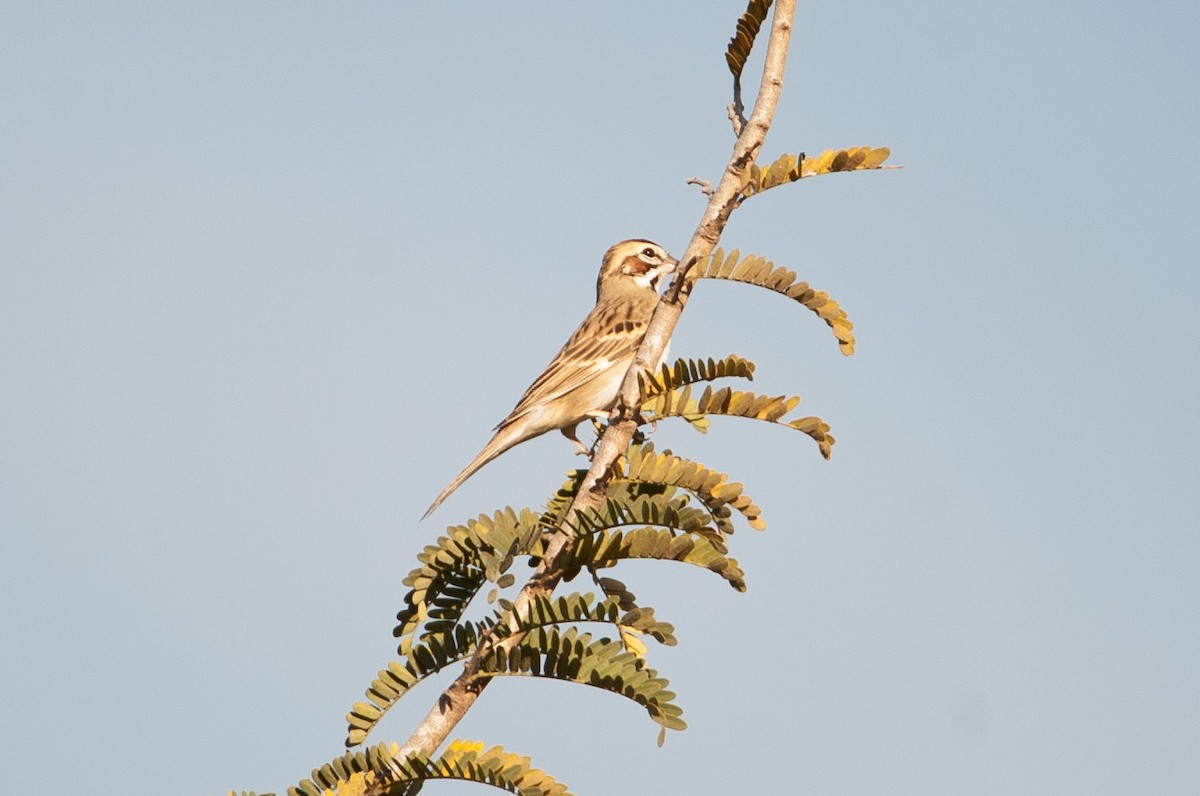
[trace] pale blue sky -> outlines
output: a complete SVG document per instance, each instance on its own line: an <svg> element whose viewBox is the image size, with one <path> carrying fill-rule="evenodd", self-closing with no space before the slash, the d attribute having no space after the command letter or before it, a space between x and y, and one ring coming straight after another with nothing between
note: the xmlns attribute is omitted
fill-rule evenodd
<svg viewBox="0 0 1200 796"><path fill-rule="evenodd" d="M8 3L0 5L0 703L0 791L39 793L47 780L100 794L283 789L341 751L345 711L394 652L391 628L415 554L447 524L506 504L537 505L576 461L561 438L533 440L484 469L423 524L423 507L475 452L588 309L601 252L622 237L649 236L679 254L703 206L688 176L716 178L731 145L724 49L741 3L514 4L467 8L395 3ZM593 689L521 680L494 684L459 731L528 755L582 794L793 792L829 794L1194 793L1200 790L1200 426L1194 406L1200 382L1200 171L1190 150L1200 125L1196 3L804 3L769 154L860 144L888 145L904 171L819 178L750 200L733 219L725 243L771 256L841 301L858 329L859 353L843 359L823 324L780 298L737 285L701 284L672 345L676 355L741 354L760 363L757 390L800 393L839 438L829 463L799 434L718 418L707 437L664 423L655 441L731 473L763 507L769 530L733 539L751 588L741 596L704 571L662 564L615 572L679 631L680 647L651 650L652 663L672 681L691 727L655 748L656 727L636 705ZM375 739L402 739L437 693L432 683L383 721Z"/></svg>

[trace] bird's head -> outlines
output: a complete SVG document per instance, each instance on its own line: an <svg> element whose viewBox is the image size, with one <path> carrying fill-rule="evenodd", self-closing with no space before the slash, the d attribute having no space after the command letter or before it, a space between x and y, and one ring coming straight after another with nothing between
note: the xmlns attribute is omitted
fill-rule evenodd
<svg viewBox="0 0 1200 796"><path fill-rule="evenodd" d="M659 277L674 271L678 263L663 247L651 241L643 239L631 239L614 244L605 253L597 283L597 299L602 300L609 291L623 292L633 288L642 290L657 291Z"/></svg>

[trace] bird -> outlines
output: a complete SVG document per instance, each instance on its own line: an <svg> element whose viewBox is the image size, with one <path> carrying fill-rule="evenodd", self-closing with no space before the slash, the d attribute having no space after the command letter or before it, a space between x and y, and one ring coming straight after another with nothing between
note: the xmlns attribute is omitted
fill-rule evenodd
<svg viewBox="0 0 1200 796"><path fill-rule="evenodd" d="M595 305L539 377L532 383L510 413L494 429L494 435L474 459L447 485L424 513L422 520L434 512L441 503L475 472L512 447L557 428L584 453L588 451L575 434L576 425L586 418L606 419L617 400L620 387L640 345L659 300L658 280L676 269L678 262L662 246L645 239L630 239L616 243L605 252L597 280ZM665 350L655 370L667 355Z"/></svg>

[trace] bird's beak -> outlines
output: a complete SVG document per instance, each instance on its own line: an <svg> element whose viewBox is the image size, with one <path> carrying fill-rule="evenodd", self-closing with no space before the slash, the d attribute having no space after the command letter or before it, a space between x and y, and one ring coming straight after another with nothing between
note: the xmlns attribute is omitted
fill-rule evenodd
<svg viewBox="0 0 1200 796"><path fill-rule="evenodd" d="M669 258L665 266L662 270L662 274L667 274L674 273L677 269L679 262L676 258Z"/></svg>

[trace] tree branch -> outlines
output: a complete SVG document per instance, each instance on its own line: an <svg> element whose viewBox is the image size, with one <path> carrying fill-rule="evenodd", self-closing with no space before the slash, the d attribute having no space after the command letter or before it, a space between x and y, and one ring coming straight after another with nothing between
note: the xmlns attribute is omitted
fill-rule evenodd
<svg viewBox="0 0 1200 796"><path fill-rule="evenodd" d="M707 180L695 177L687 179L686 184L697 185L705 196L712 196L713 190L711 183Z"/></svg>
<svg viewBox="0 0 1200 796"><path fill-rule="evenodd" d="M775 5L761 85L751 115L741 129L720 182L710 195L704 214L680 260L681 265L654 314L645 337L622 384L617 418L604 430L589 469L565 518L584 508L599 509L608 475L617 459L627 451L637 426L634 409L639 399L638 375L658 361L677 323L692 288L687 275L695 263L712 253L741 194L744 173L762 146L779 98L794 16L795 0L779 0ZM434 706L392 758L399 761L416 752L432 756L492 679L478 672L483 655L498 647L512 648L523 638L520 632L498 641L492 635L484 638L458 678L441 694ZM545 554L540 565L514 600L513 617L525 616L536 598L550 595L561 580L563 555L572 539L569 532L561 527L547 534Z"/></svg>

